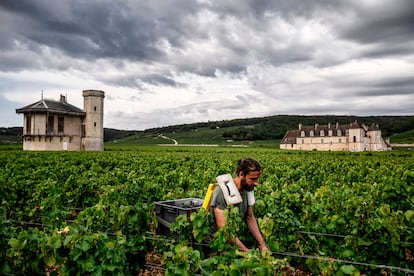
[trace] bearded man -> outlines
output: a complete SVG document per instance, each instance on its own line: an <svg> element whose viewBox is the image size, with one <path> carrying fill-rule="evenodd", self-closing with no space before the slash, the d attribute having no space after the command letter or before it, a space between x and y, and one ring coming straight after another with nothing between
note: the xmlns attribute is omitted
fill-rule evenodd
<svg viewBox="0 0 414 276"><path fill-rule="evenodd" d="M245 221L250 232L257 242L260 250L267 251L268 250L263 237L260 231L252 208L254 201L253 193L248 193L253 191L255 187L259 185L258 181L262 173L262 167L259 162L251 158L239 160L236 170L236 178L233 179L234 183L241 195L242 201L234 206L239 208L239 212L243 217L244 221ZM226 218L224 215L224 210L228 207L222 189L218 186L213 193L210 205L210 213L212 217L211 226L213 231L216 231L226 225ZM247 247L236 237L230 238L229 236L228 240L230 244L238 246L239 251L246 252L250 249Z"/></svg>

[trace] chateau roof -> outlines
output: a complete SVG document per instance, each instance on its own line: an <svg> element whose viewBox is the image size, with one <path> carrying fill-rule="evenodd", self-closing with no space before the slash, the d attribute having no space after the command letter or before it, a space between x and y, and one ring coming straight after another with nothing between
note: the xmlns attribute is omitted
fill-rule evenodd
<svg viewBox="0 0 414 276"><path fill-rule="evenodd" d="M66 115L81 116L85 116L85 112L77 107L67 103L64 97L62 95L60 101L58 101L45 99L41 99L41 100L34 103L18 109L16 109L16 113L49 113Z"/></svg>

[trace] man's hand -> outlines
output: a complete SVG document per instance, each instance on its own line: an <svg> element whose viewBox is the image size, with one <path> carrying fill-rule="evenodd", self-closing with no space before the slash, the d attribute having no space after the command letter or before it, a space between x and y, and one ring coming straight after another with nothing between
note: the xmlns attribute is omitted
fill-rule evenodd
<svg viewBox="0 0 414 276"><path fill-rule="evenodd" d="M266 244L263 244L259 246L260 251L269 251L268 246L267 248Z"/></svg>
<svg viewBox="0 0 414 276"><path fill-rule="evenodd" d="M246 247L243 245L244 246L239 246L238 250L241 252L249 252L250 250Z"/></svg>

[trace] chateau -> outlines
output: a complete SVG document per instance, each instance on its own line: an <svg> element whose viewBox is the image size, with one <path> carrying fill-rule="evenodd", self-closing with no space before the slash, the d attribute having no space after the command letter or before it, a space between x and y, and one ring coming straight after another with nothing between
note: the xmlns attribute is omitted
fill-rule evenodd
<svg viewBox="0 0 414 276"><path fill-rule="evenodd" d="M84 104L83 110L68 103L65 96L61 95L59 101L43 99L27 106L16 109L16 113L24 114L23 127L23 150L50 151L66 150L73 151L103 151L103 114L104 92L99 90L83 90Z"/></svg>
<svg viewBox="0 0 414 276"><path fill-rule="evenodd" d="M391 145L382 138L378 124L373 124L369 127L363 124L360 126L357 121L356 121L347 125L334 124L322 125L316 124L312 126L303 126L300 123L297 130L288 130L280 143L280 149L301 150L337 151L384 151L391 150Z"/></svg>

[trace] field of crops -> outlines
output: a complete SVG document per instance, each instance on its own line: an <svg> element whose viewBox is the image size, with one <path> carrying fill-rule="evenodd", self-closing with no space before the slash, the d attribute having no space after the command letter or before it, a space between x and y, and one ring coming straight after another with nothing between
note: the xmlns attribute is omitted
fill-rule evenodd
<svg viewBox="0 0 414 276"><path fill-rule="evenodd" d="M409 152L360 153L306 152L290 152L273 149L208 147L155 147L143 146L100 152L24 152L20 150L0 150L0 249L0 274L9 275L26 274L75 275L137 275L145 266L147 253L162 254L162 269L166 274L235 275L256 275L283 274L298 269L316 274L335 275L406 275L414 272L414 154ZM208 214L202 211L192 214L190 220L180 216L171 229L180 232L181 240L174 240L154 235L157 228L154 212L154 201L194 197L203 199L209 183L215 182L215 176L225 173L233 173L237 159L251 157L260 160L265 169L256 193L255 213L272 255L253 250L247 254L238 254L234 248L229 247L219 232L211 246L221 254L206 255L203 242L208 228ZM249 243L251 239L238 219L237 209L228 211L229 233L234 233Z"/></svg>

